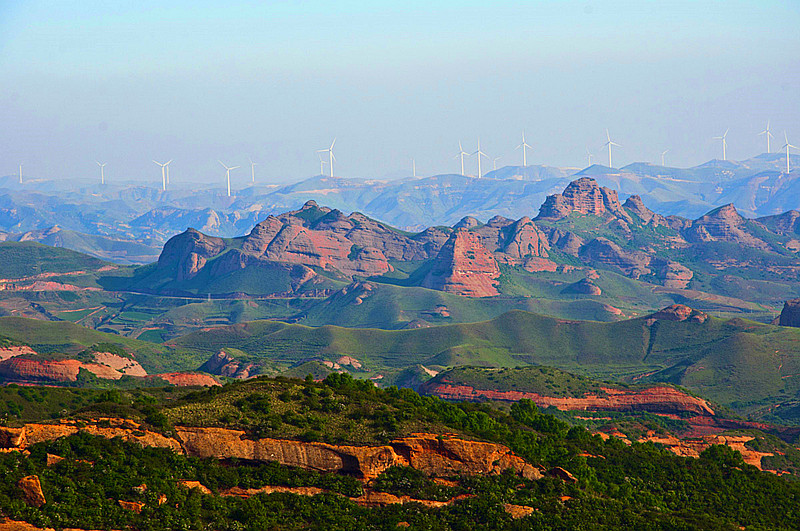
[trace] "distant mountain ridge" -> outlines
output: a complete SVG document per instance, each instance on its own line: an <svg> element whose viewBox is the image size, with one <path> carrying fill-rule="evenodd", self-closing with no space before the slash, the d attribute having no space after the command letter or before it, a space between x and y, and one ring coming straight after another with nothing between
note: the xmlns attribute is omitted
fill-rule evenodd
<svg viewBox="0 0 800 531"><path fill-rule="evenodd" d="M799 213L795 211L754 220L743 217L732 204L721 206L696 219L660 215L647 208L639 196L631 196L622 204L616 191L599 185L596 180L584 176L567 185L562 193L548 195L535 219L524 216L515 221L496 215L486 223L467 216L452 227L431 227L415 234L400 231L357 212L347 215L309 200L301 209L266 218L246 236L233 239L217 238L192 229L167 241L158 263L136 279L135 289L176 294L224 289L252 295L329 290L338 282L349 282L365 278L426 287L472 297L487 297L507 293L516 271L562 273L584 270L588 276L598 274L591 269L608 270L667 289L690 289L736 297L745 288L756 292L756 300L785 289L787 294L796 292L800 271ZM414 264L410 270L404 265L405 277L394 270L403 264Z"/></svg>
<svg viewBox="0 0 800 531"><path fill-rule="evenodd" d="M257 185L237 190L230 198L220 189L177 189L164 192L147 186L87 186L77 190L65 189L66 184L49 181L27 183L21 186L12 178L0 178L0 231L19 233L44 229L57 225L67 230L141 242L161 244L190 225L214 236L233 237L241 235L267 216L297 209L310 199L345 212L357 211L397 227L417 231L429 226L452 225L467 215L486 220L496 215L516 219L535 211L548 196L561 191L570 181L584 176L593 178L602 186L617 190L621 197L639 195L645 203L663 215L677 215L693 219L723 204L733 203L739 211L750 217L775 215L800 207L800 172L785 173L785 155L773 153L738 162L713 160L693 168L669 168L646 163L636 163L617 169L596 164L581 170L536 166L507 166L487 173L482 179L454 174L446 174L414 179L388 180L317 176L285 186ZM800 156L791 155L791 168L800 167Z"/></svg>

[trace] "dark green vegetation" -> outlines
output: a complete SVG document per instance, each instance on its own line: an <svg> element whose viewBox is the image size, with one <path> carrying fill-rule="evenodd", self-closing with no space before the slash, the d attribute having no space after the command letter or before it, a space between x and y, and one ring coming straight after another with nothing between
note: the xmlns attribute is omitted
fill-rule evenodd
<svg viewBox="0 0 800 531"><path fill-rule="evenodd" d="M507 414L485 405L447 403L406 390L374 388L371 384L336 375L320 383L264 379L188 394L166 404L163 396L150 395L150 418L157 423L159 411L169 414L189 405L212 413L221 399L248 415L269 415L283 400L266 392L264 388L292 386L300 397L288 396L302 408L310 396L325 396L340 404L370 404L373 410L353 420L371 431L371 424L385 422L384 412L391 412L398 426L438 425L463 436L505 444L528 462L549 469L560 465L576 477L574 484L550 476L530 481L509 473L476 477L451 477L446 485L409 468L389 468L370 485L363 486L352 478L319 474L267 463L203 460L176 455L169 451L80 435L34 445L27 457L19 453L0 454L0 512L42 526L76 526L88 528L261 530L270 528L393 529L401 522L408 522L413 529L704 529L796 529L800 483L756 470L742 461L741 455L725 447L712 446L697 459L681 458L651 443L628 446L613 438L606 440L543 413L527 400L513 405ZM424 499L445 500L462 493L468 496L436 510L414 503L367 509L347 498L359 496L365 487ZM260 494L244 499L219 495L230 487L257 488L269 485L319 487L328 492L313 497L286 493ZM47 503L38 510L22 502L17 480L33 473L40 477ZM502 506L508 503L536 509L529 517L514 521ZM132 396L125 392L96 403L133 407ZM179 486L181 480L196 480L213 490L211 495ZM116 500L145 503L140 515L122 509ZM66 458L47 468L47 453ZM166 503L158 504L159 496L166 495Z"/></svg>

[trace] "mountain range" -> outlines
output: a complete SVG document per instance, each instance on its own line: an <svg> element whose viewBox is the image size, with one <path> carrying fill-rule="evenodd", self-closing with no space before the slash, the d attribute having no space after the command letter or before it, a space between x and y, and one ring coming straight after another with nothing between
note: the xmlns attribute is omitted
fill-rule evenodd
<svg viewBox="0 0 800 531"><path fill-rule="evenodd" d="M21 186L11 177L0 179L0 231L16 234L47 230L56 225L65 230L157 247L189 225L216 237L239 237L265 217L295 209L311 199L346 212L357 211L403 229L418 231L428 226L453 225L466 216L488 219L497 215L517 219L534 211L548 196L562 190L570 181L584 176L594 178L600 185L616 189L622 196L639 195L645 204L662 214L694 218L729 202L748 217L775 215L800 205L797 170L785 174L785 155L773 153L738 162L713 160L687 170L637 163L616 169L596 164L580 171L544 166L507 166L488 173L481 179L453 174L389 181L370 179L317 176L291 185L255 185L237 191L234 197L227 197L219 190L180 187L166 192L136 184L70 187L68 182L30 181ZM128 253L108 253L108 244L86 245L87 237L65 239L62 245L121 262L146 263L151 255L134 250ZM791 166L800 164L800 156L791 155Z"/></svg>

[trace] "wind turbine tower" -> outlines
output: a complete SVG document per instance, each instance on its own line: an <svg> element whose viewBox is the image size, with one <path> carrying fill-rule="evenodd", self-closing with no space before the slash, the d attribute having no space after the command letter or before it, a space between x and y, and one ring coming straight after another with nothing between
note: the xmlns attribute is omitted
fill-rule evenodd
<svg viewBox="0 0 800 531"><path fill-rule="evenodd" d="M259 164L254 162L253 163L252 159L249 159L251 167L251 180L252 184L255 184L255 180L254 167Z"/></svg>
<svg viewBox="0 0 800 531"><path fill-rule="evenodd" d="M412 172L413 178L417 179L416 178L417 176L416 174L416 170L415 159L412 158Z"/></svg>
<svg viewBox="0 0 800 531"><path fill-rule="evenodd" d="M335 159L335 157L333 153L333 149L335 144L336 138L334 138L332 143L330 147L326 149L321 150L317 150L317 153L329 153L330 176L333 177L334 173L334 167L333 163Z"/></svg>
<svg viewBox="0 0 800 531"><path fill-rule="evenodd" d="M665 167L665 156L669 151L669 149L665 150L661 153L661 166L664 167Z"/></svg>
<svg viewBox="0 0 800 531"><path fill-rule="evenodd" d="M608 148L608 166L613 169L612 160L612 146L621 147L623 146L611 141L609 131L607 128L607 143L603 146Z"/></svg>
<svg viewBox="0 0 800 531"><path fill-rule="evenodd" d="M241 166L227 167L225 164L218 160L218 161L226 170L227 195L229 198L231 195L230 174L231 170L239 168Z"/></svg>
<svg viewBox="0 0 800 531"><path fill-rule="evenodd" d="M320 175L324 175L324 165L327 164L327 163L318 152L318 156L320 160Z"/></svg>
<svg viewBox="0 0 800 531"><path fill-rule="evenodd" d="M758 134L760 137L760 135L764 135L766 136L767 146L767 154L771 153L770 148L770 137L775 137L771 134L770 129L770 122L768 121L767 125L765 130Z"/></svg>
<svg viewBox="0 0 800 531"><path fill-rule="evenodd" d="M790 148L799 149L797 146L791 145L788 141L788 137L785 131L784 133L785 139L785 144L781 147L786 149L786 173L789 174L790 172L790 151L789 153Z"/></svg>
<svg viewBox="0 0 800 531"><path fill-rule="evenodd" d="M459 150L460 150L459 154L454 157L455 158L459 158L460 156L461 168L461 175L465 177L464 156L469 156L469 153L465 152L463 149L461 142L459 140Z"/></svg>
<svg viewBox="0 0 800 531"><path fill-rule="evenodd" d="M526 143L524 131L523 130L522 137L522 143L515 148L516 149L522 149L523 159L523 167L527 166L526 152L527 148L532 148L531 146Z"/></svg>
<svg viewBox="0 0 800 531"><path fill-rule="evenodd" d="M488 157L485 153L481 151L480 145L480 141L478 138L477 149L473 154L473 155L477 155L478 170L478 174L477 176L479 179L482 178L481 160L481 156L488 158Z"/></svg>
<svg viewBox="0 0 800 531"><path fill-rule="evenodd" d="M20 164L19 167L19 184L23 184L23 177L22 168L22 164Z"/></svg>
<svg viewBox="0 0 800 531"><path fill-rule="evenodd" d="M730 129L726 129L726 131L722 136L714 137L714 139L718 139L722 141L723 157L723 161L727 161L726 154L727 144L726 137Z"/></svg>
<svg viewBox="0 0 800 531"><path fill-rule="evenodd" d="M493 171L495 171L497 170L496 161L502 158L502 156L498 156L493 158Z"/></svg>
<svg viewBox="0 0 800 531"><path fill-rule="evenodd" d="M588 166L591 166L592 164L593 155L592 154L588 149L588 146L586 149L586 153L588 161Z"/></svg>
<svg viewBox="0 0 800 531"><path fill-rule="evenodd" d="M162 191L166 191L167 179L166 174L168 165L172 162L171 158L167 163L160 163L154 160L152 161L157 165L161 166L162 174Z"/></svg>
<svg viewBox="0 0 800 531"><path fill-rule="evenodd" d="M100 167L101 171L101 185L103 185L105 184L104 179L104 168L106 164L107 163L101 163L98 161L96 161L97 165Z"/></svg>

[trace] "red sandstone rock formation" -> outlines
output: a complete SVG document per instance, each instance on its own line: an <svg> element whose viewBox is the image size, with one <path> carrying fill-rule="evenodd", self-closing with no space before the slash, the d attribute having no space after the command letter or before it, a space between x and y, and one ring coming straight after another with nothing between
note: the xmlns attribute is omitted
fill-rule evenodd
<svg viewBox="0 0 800 531"><path fill-rule="evenodd" d="M32 381L76 382L80 369L87 370L99 378L118 380L122 377L122 373L108 366L95 363L84 363L74 359L60 360L43 360L25 357L14 357L0 362L0 376L6 381L19 381L23 382Z"/></svg>
<svg viewBox="0 0 800 531"><path fill-rule="evenodd" d="M554 406L561 410L572 410L599 411L606 410L629 411L639 410L672 413L689 412L701 415L714 415L714 411L705 400L688 395L671 387L661 386L638 390L602 387L603 394L590 393L582 397L562 397L546 396L535 393L519 391L501 391L486 389L476 389L470 386L454 384L443 378L439 380L430 380L421 386L420 392L449 400L465 400L472 401L488 399L492 400L513 401L528 399L542 407Z"/></svg>
<svg viewBox="0 0 800 531"><path fill-rule="evenodd" d="M499 267L493 255L481 245L479 236L474 232L463 229L457 229L442 248L434 261L430 271L422 281L421 286L471 297L481 297L498 295L496 281L500 275Z"/></svg>
<svg viewBox="0 0 800 531"><path fill-rule="evenodd" d="M152 378L158 378L176 386L220 386L220 383L212 377L206 374L193 372L174 372L172 373L164 373L153 375Z"/></svg>
<svg viewBox="0 0 800 531"><path fill-rule="evenodd" d="M617 191L606 188L601 188L594 179L583 177L568 184L562 194L555 194L547 197L540 209L538 218L559 219L567 216L573 212L591 215L602 216L607 213L631 223L632 219L619 202Z"/></svg>

